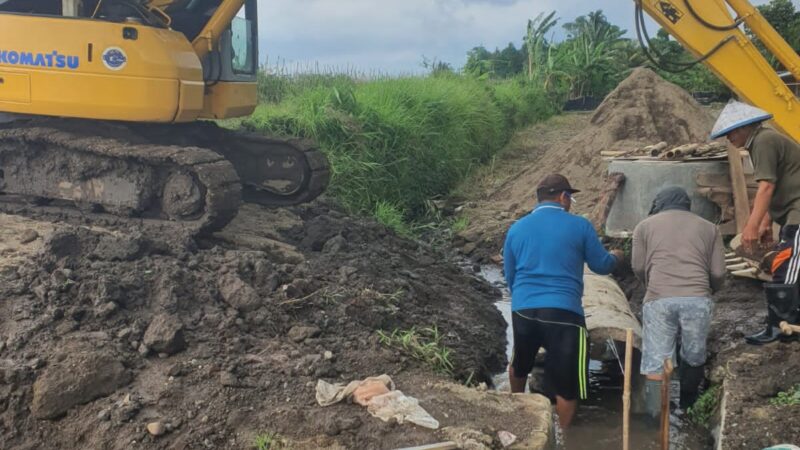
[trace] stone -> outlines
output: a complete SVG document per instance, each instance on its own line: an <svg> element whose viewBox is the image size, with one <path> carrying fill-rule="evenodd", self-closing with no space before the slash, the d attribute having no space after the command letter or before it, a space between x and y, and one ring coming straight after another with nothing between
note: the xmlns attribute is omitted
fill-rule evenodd
<svg viewBox="0 0 800 450"><path fill-rule="evenodd" d="M457 448L473 450L491 450L493 438L477 430L464 427L446 427L440 431L450 440L454 442L459 446Z"/></svg>
<svg viewBox="0 0 800 450"><path fill-rule="evenodd" d="M107 353L87 351L68 353L62 361L51 362L34 383L31 410L34 417L38 419L54 419L61 416L74 406L87 403L98 398L110 395L118 389L130 383L132 379L130 372L118 360Z"/></svg>
<svg viewBox="0 0 800 450"><path fill-rule="evenodd" d="M478 245L474 242L469 242L463 246L461 250L466 255L470 255L476 250L477 246Z"/></svg>
<svg viewBox="0 0 800 450"><path fill-rule="evenodd" d="M171 366L170 367L167 372L167 375L171 377L176 377L180 376L184 374L184 369L183 364L179 363L176 363Z"/></svg>
<svg viewBox="0 0 800 450"><path fill-rule="evenodd" d="M20 243L23 244L27 244L32 242L39 238L39 233L36 231L32 229L26 229L22 234L20 238Z"/></svg>
<svg viewBox="0 0 800 450"><path fill-rule="evenodd" d="M334 354L330 351L325 351L323 354L323 356L325 360L329 360L333 359Z"/></svg>
<svg viewBox="0 0 800 450"><path fill-rule="evenodd" d="M96 309L95 314L101 318L105 318L113 314L117 310L118 306L113 302L107 302Z"/></svg>
<svg viewBox="0 0 800 450"><path fill-rule="evenodd" d="M154 436L159 436L163 435L166 431L165 425L161 422L152 422L147 424L146 428L147 428L148 433Z"/></svg>
<svg viewBox="0 0 800 450"><path fill-rule="evenodd" d="M100 411L97 416L98 420L102 421L106 421L110 420L111 414L110 415L110 410L106 409L105 409L101 411Z"/></svg>
<svg viewBox="0 0 800 450"><path fill-rule="evenodd" d="M228 371L222 371L220 374L220 382L223 386L230 387L236 387L239 383L237 377L232 373Z"/></svg>
<svg viewBox="0 0 800 450"><path fill-rule="evenodd" d="M177 317L166 314L159 314L151 322L146 331L143 338L143 344L156 352L171 355L180 352L186 348L186 343L183 331L183 325Z"/></svg>
<svg viewBox="0 0 800 450"><path fill-rule="evenodd" d="M345 249L347 242L345 238L341 235L337 235L326 242L323 247L322 250L323 253L334 254L338 253Z"/></svg>
<svg viewBox="0 0 800 450"><path fill-rule="evenodd" d="M137 351L139 352L139 354L146 357L150 352L150 348L146 345L143 342L139 347Z"/></svg>
<svg viewBox="0 0 800 450"><path fill-rule="evenodd" d="M507 431L498 431L498 437L503 447L509 447L516 442L517 436Z"/></svg>
<svg viewBox="0 0 800 450"><path fill-rule="evenodd" d="M131 261L137 258L142 251L142 245L139 239L131 238L122 238L111 235L106 235L101 238L94 250L92 256L98 259L108 261Z"/></svg>
<svg viewBox="0 0 800 450"><path fill-rule="evenodd" d="M260 307L262 302L260 297L253 287L246 283L236 275L228 272L219 279L218 286L221 296L226 303L237 310L247 312L252 311Z"/></svg>
<svg viewBox="0 0 800 450"><path fill-rule="evenodd" d="M320 335L322 331L318 328L313 326L294 326L288 331L287 337L294 342L299 343L309 338L314 338Z"/></svg>

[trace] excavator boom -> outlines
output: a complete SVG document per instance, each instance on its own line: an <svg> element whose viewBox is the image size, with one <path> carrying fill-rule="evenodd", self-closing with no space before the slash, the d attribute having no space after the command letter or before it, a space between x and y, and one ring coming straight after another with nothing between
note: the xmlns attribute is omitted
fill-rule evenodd
<svg viewBox="0 0 800 450"><path fill-rule="evenodd" d="M638 16L644 11L648 14L687 49L711 69L740 98L773 114L773 123L785 133L800 143L800 102L760 52L753 42L741 29L745 23L764 46L800 81L800 58L759 12L747 0L635 0ZM641 28L644 20L637 16L637 28ZM646 35L639 29L640 37L647 39Z"/></svg>

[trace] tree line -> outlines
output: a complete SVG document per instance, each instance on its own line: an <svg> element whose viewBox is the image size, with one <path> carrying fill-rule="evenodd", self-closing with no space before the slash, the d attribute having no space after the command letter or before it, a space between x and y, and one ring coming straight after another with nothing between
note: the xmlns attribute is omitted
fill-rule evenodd
<svg viewBox="0 0 800 450"><path fill-rule="evenodd" d="M637 40L626 37L627 31L609 22L602 10L596 10L562 25L565 37L557 42L554 37L559 20L555 12L543 13L528 21L527 28L519 46L511 42L504 48L491 51L483 46L475 47L468 52L463 71L466 75L482 79L500 79L517 78L536 83L567 99L586 97L603 97L609 92L636 67L649 66L666 79L692 92L724 97L731 93L703 64L679 73L672 73L653 66L645 56ZM773 0L758 7L762 14L795 50L800 49L800 14L790 0ZM651 43L655 52L670 61L690 61L695 59L664 30L658 30ZM777 71L783 69L771 55L768 59ZM448 66L440 64L433 69L446 70ZM753 38L757 46L763 50L762 44Z"/></svg>

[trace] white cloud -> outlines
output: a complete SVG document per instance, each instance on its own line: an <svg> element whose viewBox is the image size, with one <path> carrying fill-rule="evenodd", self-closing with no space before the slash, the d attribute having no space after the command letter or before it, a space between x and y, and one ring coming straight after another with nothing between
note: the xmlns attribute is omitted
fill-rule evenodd
<svg viewBox="0 0 800 450"><path fill-rule="evenodd" d="M562 23L601 7L612 22L628 30L633 30L633 0L607 0L602 2L578 0L265 0L259 3L262 60L268 55L272 63L278 57L285 59L290 65L352 67L396 73L418 71L423 55L451 63L457 67L463 65L468 49L482 44L490 49L504 47L510 42L520 44L528 20L541 12L557 11Z"/></svg>

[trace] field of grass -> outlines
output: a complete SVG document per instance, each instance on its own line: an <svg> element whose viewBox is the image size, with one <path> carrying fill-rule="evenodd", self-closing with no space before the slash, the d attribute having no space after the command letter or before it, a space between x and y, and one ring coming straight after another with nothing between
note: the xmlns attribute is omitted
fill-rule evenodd
<svg viewBox="0 0 800 450"><path fill-rule="evenodd" d="M330 159L333 171L330 193L352 212L371 214L400 232L409 232L408 224L427 217L430 200L444 196L471 171L490 160L509 140L515 130L528 124L545 119L558 112L557 103L540 87L518 80L484 81L454 74L424 77L380 78L364 81L341 75L274 76L265 74L261 77L260 92L262 103L252 117L241 123L245 128L274 135L306 137L315 141Z"/></svg>

